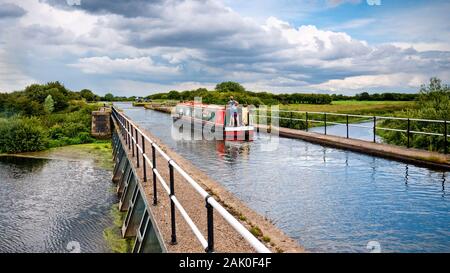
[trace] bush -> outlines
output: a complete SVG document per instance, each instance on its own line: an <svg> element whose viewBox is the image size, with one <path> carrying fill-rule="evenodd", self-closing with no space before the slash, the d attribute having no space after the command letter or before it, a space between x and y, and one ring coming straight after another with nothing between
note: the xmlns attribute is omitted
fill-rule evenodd
<svg viewBox="0 0 450 273"><path fill-rule="evenodd" d="M441 84L440 80L436 78L431 78L428 86L422 86L416 102L416 108L401 112L398 116L408 118L413 118L437 120L450 120L450 88L446 85ZM445 143L443 135L445 131L444 123L433 123L414 121L410 121L410 131L418 131L442 134L441 136L427 135L411 134L410 143L411 147L443 152ZM406 146L408 138L406 134L402 132L386 131L382 131L380 134L386 142L392 144ZM401 129L407 129L407 122L399 120L387 120L382 123L382 127Z"/></svg>
<svg viewBox="0 0 450 273"><path fill-rule="evenodd" d="M12 153L27 152L43 150L49 147L49 144L46 132L37 118L21 118L16 117L6 120L0 120L0 152L5 153Z"/></svg>

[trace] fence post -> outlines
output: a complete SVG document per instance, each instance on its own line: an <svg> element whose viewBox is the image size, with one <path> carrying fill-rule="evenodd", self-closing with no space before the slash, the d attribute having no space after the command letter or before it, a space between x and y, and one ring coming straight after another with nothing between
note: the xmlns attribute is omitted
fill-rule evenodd
<svg viewBox="0 0 450 273"><path fill-rule="evenodd" d="M293 121L292 120L293 116L293 112L291 110L290 115L290 123L288 124L290 124L289 128L293 128L293 123L292 125Z"/></svg>
<svg viewBox="0 0 450 273"><path fill-rule="evenodd" d="M135 130L135 141L136 139L135 143L136 155L137 164L137 168L140 168L139 151L138 148L138 139L139 141L138 135L138 131L136 127Z"/></svg>
<svg viewBox="0 0 450 273"><path fill-rule="evenodd" d="M211 204L209 204L208 200L211 196L208 195L205 200L206 200L207 216L207 222L208 242L208 246L206 250L208 253L214 252L214 225L213 212L213 208Z"/></svg>
<svg viewBox="0 0 450 273"><path fill-rule="evenodd" d="M328 114L324 113L324 134L327 135L327 115Z"/></svg>
<svg viewBox="0 0 450 273"><path fill-rule="evenodd" d="M408 117L407 122L407 148L410 148L410 120Z"/></svg>
<svg viewBox="0 0 450 273"><path fill-rule="evenodd" d="M133 136L135 139L134 132L134 128L131 124L131 131L130 129L131 137L132 153L132 157L136 156L135 155L135 152L136 138L133 144Z"/></svg>
<svg viewBox="0 0 450 273"><path fill-rule="evenodd" d="M126 134L126 130L127 122L125 121L123 121L122 133L122 137L123 135L125 139L125 143L127 146L128 142L128 134Z"/></svg>
<svg viewBox="0 0 450 273"><path fill-rule="evenodd" d="M152 161L153 167L152 171L153 175L153 205L157 205L157 187L156 182L157 184L155 171L156 169L156 150L152 143Z"/></svg>
<svg viewBox="0 0 450 273"><path fill-rule="evenodd" d="M348 140L349 136L349 117L347 113L346 118L346 137Z"/></svg>
<svg viewBox="0 0 450 273"><path fill-rule="evenodd" d="M309 128L308 119L308 112L306 112L306 130L308 133L308 126Z"/></svg>
<svg viewBox="0 0 450 273"><path fill-rule="evenodd" d="M131 150L131 140L132 142L131 136L132 138L130 130L131 126L130 128L131 125L128 121L127 124L128 122L127 134L129 139L128 144L129 148L128 146L128 149Z"/></svg>
<svg viewBox="0 0 450 273"><path fill-rule="evenodd" d="M146 161L144 156L146 151L145 150L145 140L144 135L141 135L142 149L142 157L143 173L143 181L146 182L147 182L147 176L146 165Z"/></svg>
<svg viewBox="0 0 450 273"><path fill-rule="evenodd" d="M376 143L376 116L374 116L373 119L373 142Z"/></svg>
<svg viewBox="0 0 450 273"><path fill-rule="evenodd" d="M444 153L447 154L448 152L448 135L447 120L445 120L444 123L444 145L445 145L444 149Z"/></svg>
<svg viewBox="0 0 450 273"><path fill-rule="evenodd" d="M175 209L175 205L172 199L172 196L175 196L174 181L174 172L173 167L171 164L171 159L168 163L169 167L170 185L170 198L171 218L171 244L173 244L173 245L177 243L176 236L176 228Z"/></svg>

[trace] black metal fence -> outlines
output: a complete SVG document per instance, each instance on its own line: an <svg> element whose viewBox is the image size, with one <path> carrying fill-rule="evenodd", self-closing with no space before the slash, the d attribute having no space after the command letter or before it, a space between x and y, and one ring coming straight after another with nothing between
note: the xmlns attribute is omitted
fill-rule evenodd
<svg viewBox="0 0 450 273"><path fill-rule="evenodd" d="M436 120L392 117L346 114L323 112L293 111L284 110L270 110L262 112L256 111L252 112L253 118L265 118L270 125L272 119L278 119L280 127L304 130L308 131L312 127L323 126L324 130L323 133L327 136L327 128L331 125L346 126L346 138L351 138L348 130L352 127L356 127L372 129L373 142L376 142L376 136L379 131L385 131L398 132L404 134L406 138L406 145L409 149L414 135L422 135L438 137L442 139L442 147L438 147L438 150L442 150L446 155L448 152L448 137L449 139L448 125L449 121L445 120ZM383 126L377 126L388 123L384 121L397 121L405 124L399 128ZM412 123L416 123L414 127L426 128L428 124L433 124L434 131L425 131L413 128ZM363 122L371 122L373 126L359 125Z"/></svg>

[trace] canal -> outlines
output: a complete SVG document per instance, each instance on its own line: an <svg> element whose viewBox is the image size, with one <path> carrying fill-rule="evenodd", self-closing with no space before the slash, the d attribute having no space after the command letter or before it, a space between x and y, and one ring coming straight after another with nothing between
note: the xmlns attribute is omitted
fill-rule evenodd
<svg viewBox="0 0 450 273"><path fill-rule="evenodd" d="M289 236L295 239L310 252L367 252L367 245L371 240L379 243L383 252L450 252L450 200L447 187L448 173L428 169L358 153L326 147L295 139L271 137L263 133L257 133L254 141L249 143L214 141L196 141L176 140L172 138L172 121L170 115L150 110L134 107L127 103L115 104L137 123L149 130L175 151L186 158L245 202L253 209L268 218Z"/></svg>
<svg viewBox="0 0 450 273"><path fill-rule="evenodd" d="M91 160L74 160L31 158L7 156L0 156L0 253L7 252L36 252L41 253L56 252L60 253L75 252L111 252L103 236L104 229L114 225L110 212L116 198L112 190L111 175L111 170L95 166Z"/></svg>

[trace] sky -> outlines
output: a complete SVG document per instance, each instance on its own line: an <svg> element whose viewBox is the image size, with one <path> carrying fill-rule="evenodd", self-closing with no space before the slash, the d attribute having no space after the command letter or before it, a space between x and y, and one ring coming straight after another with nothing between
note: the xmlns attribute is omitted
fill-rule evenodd
<svg viewBox="0 0 450 273"><path fill-rule="evenodd" d="M223 81L236 81L251 91L267 91L275 93L334 93L350 95L362 92L415 92L432 77L438 77L446 83L450 82L450 1L398 0L134 0L127 1L109 0L0 0L0 92L19 90L30 84L59 80L72 90L87 88L99 94L111 93L122 96L145 95L172 90L190 90L202 87L213 89L216 84Z"/></svg>

